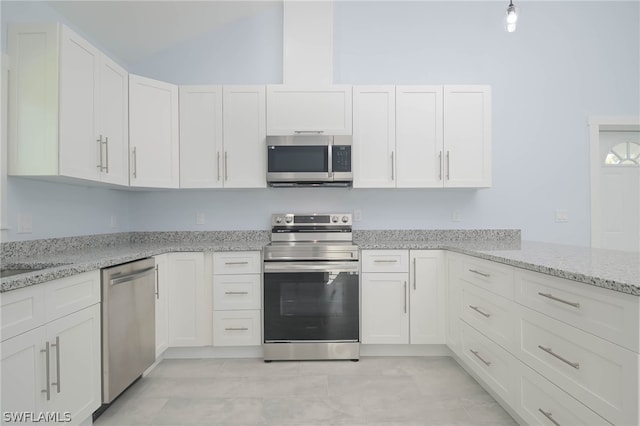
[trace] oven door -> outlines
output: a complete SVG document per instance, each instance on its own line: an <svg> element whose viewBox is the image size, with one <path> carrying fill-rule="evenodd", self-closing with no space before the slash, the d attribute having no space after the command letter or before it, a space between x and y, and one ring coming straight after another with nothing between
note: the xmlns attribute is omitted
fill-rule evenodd
<svg viewBox="0 0 640 426"><path fill-rule="evenodd" d="M340 261L314 261L312 262L264 262L264 343L303 342L359 342L359 285L358 262Z"/></svg>

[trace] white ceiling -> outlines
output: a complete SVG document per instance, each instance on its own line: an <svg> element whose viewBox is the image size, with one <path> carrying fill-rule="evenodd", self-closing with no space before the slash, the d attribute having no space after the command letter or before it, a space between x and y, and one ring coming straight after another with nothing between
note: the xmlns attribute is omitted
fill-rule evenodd
<svg viewBox="0 0 640 426"><path fill-rule="evenodd" d="M249 1L242 0L212 1L197 1L185 0L157 1L141 0L133 1L101 0L94 1L50 0L47 3L103 48L108 50L125 62L132 63L173 45L190 39L220 26L282 4L282 0L271 0Z"/></svg>

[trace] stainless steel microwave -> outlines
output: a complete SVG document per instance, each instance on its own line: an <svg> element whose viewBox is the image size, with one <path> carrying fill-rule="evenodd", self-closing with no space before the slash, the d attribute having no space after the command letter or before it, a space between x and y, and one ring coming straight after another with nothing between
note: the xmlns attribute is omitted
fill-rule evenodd
<svg viewBox="0 0 640 426"><path fill-rule="evenodd" d="M291 136L267 136L267 182L269 186L327 186L350 187L353 181L351 147L352 149L352 136L306 135L293 135Z"/></svg>

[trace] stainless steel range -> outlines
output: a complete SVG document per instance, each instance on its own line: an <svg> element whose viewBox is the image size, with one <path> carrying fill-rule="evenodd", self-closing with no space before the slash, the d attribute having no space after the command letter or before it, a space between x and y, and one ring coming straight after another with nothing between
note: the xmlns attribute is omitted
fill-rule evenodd
<svg viewBox="0 0 640 426"><path fill-rule="evenodd" d="M264 361L280 360L359 359L359 248L352 243L352 214L273 214L271 222L271 243L264 248L264 290L263 295Z"/></svg>

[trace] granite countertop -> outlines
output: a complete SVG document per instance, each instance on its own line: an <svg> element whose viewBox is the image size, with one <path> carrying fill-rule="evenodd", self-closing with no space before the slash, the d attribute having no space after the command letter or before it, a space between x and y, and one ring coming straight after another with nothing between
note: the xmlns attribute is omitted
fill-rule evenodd
<svg viewBox="0 0 640 426"><path fill-rule="evenodd" d="M640 297L640 253L616 251L527 241L520 241L520 234L509 230L469 231L354 231L354 242L362 249L439 249L448 250L584 283ZM119 238L97 236L78 244L75 239L56 239L53 246L33 244L26 249L19 244L2 249L2 267L7 269L30 267L45 268L36 271L0 279L0 293L84 272L98 269L168 252L209 251L250 251L261 250L269 241L269 234L265 231L227 231L215 233L133 233Z"/></svg>

